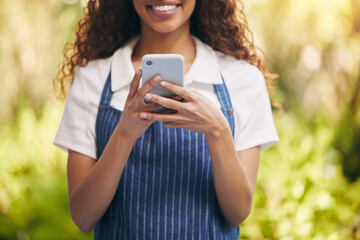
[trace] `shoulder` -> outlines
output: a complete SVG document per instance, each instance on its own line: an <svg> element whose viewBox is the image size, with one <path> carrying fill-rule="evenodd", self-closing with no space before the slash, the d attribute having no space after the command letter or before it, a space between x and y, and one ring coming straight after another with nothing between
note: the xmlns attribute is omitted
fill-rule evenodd
<svg viewBox="0 0 360 240"><path fill-rule="evenodd" d="M260 146L262 151L279 141L273 119L271 110L271 106L269 97L264 76L260 70L255 66L243 60L239 60L229 56L217 52L218 62L221 71L228 90L233 108L233 110L235 121L235 134L234 139L237 152L256 146Z"/></svg>
<svg viewBox="0 0 360 240"><path fill-rule="evenodd" d="M225 75L230 78L232 79L234 78L243 81L252 81L264 79L264 77L261 71L255 66L251 64L244 60L240 60L235 58L232 56L228 56L220 52L216 51L215 51L220 69L223 75Z"/></svg>
<svg viewBox="0 0 360 240"><path fill-rule="evenodd" d="M215 51L221 73L229 90L244 91L259 89L266 89L266 85L264 76L262 72L255 66L243 60L240 60L217 51Z"/></svg>
<svg viewBox="0 0 360 240"><path fill-rule="evenodd" d="M112 57L107 57L109 58L93 60L89 62L84 66L79 66L76 70L74 76L73 82L70 86L69 91L67 98L69 99L74 98L87 104L92 108L96 106L99 102L100 98L105 82L110 71L110 66Z"/></svg>
<svg viewBox="0 0 360 240"><path fill-rule="evenodd" d="M90 61L84 66L79 66L76 70L73 83L76 84L76 82L81 82L91 88L96 87L101 83L103 83L104 84L108 74L109 74L112 57L113 56L103 59L99 59Z"/></svg>

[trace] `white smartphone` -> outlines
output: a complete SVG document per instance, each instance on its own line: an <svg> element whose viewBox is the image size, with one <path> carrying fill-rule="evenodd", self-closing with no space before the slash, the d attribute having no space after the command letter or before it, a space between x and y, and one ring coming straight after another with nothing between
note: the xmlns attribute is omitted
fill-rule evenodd
<svg viewBox="0 0 360 240"><path fill-rule="evenodd" d="M143 85L153 78L157 75L160 75L161 79L172 83L180 86L184 86L184 59L182 55L178 54L148 54L143 56L142 61L142 83ZM163 88L159 85L157 85L149 92L151 93L165 97L169 97L175 94ZM145 100L146 103L150 103L150 101Z"/></svg>

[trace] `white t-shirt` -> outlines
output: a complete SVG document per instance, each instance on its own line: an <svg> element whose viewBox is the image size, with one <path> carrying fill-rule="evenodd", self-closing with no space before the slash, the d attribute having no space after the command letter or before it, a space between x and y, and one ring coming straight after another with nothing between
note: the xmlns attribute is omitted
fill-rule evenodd
<svg viewBox="0 0 360 240"><path fill-rule="evenodd" d="M251 65L245 61L236 59L214 50L210 47L193 36L196 45L196 57L190 69L185 75L185 88L197 90L220 108L220 105L213 84L222 84L221 73L224 79L228 89L234 111L235 129L234 143L237 152L259 145L264 150L279 141L274 124L268 93L263 75L255 66ZM95 124L102 91L111 68L111 89L114 93L110 105L116 109L123 110L125 102L129 89L129 85L135 73L131 60L132 51L139 38L138 37L131 40L108 58L90 61L86 66L77 68L73 82L70 86L60 125L53 144L66 151L70 149L96 159L96 143Z"/></svg>

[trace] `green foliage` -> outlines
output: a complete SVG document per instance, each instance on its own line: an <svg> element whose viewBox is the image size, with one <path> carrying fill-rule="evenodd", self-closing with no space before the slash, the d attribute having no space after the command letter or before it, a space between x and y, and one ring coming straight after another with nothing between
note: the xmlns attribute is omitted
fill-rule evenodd
<svg viewBox="0 0 360 240"><path fill-rule="evenodd" d="M252 214L244 223L241 229L241 238L255 239L351 239L353 227L358 226L357 217L360 206L360 181L351 184L346 181L342 174L342 168L339 160L339 152L331 145L336 131L327 119L319 119L314 123L309 123L292 114L286 113L276 119L280 141L278 145L266 151L262 154Z"/></svg>
<svg viewBox="0 0 360 240"><path fill-rule="evenodd" d="M2 124L0 128L0 180L0 239L89 239L91 235L86 235L80 232L72 221L69 213L67 193L66 166L66 155L54 146L53 147L52 143L61 115L59 106L53 104L51 107L45 109L41 114L41 118L36 118L34 111L28 107L21 109L16 122L9 124Z"/></svg>

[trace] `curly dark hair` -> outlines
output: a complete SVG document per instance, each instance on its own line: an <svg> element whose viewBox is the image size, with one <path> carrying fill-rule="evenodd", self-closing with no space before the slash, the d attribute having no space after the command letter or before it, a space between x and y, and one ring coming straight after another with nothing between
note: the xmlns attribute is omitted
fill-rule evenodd
<svg viewBox="0 0 360 240"><path fill-rule="evenodd" d="M65 99L69 84L73 81L74 73L77 67L86 65L89 61L102 58L106 58L112 55L119 48L130 39L135 36L140 34L140 20L133 6L132 0L89 0L87 5L84 9L84 17L79 20L76 33L76 39L74 44L66 43L64 50L64 60L60 65L58 73L53 82L55 91L60 99ZM257 67L264 74L267 86L272 98L274 87L274 81L277 76L266 71L263 56L263 52L254 45L252 33L249 29L247 21L244 12L244 7L242 2L238 0L197 0L195 8L190 21L190 33L216 50L233 57L244 60Z"/></svg>

